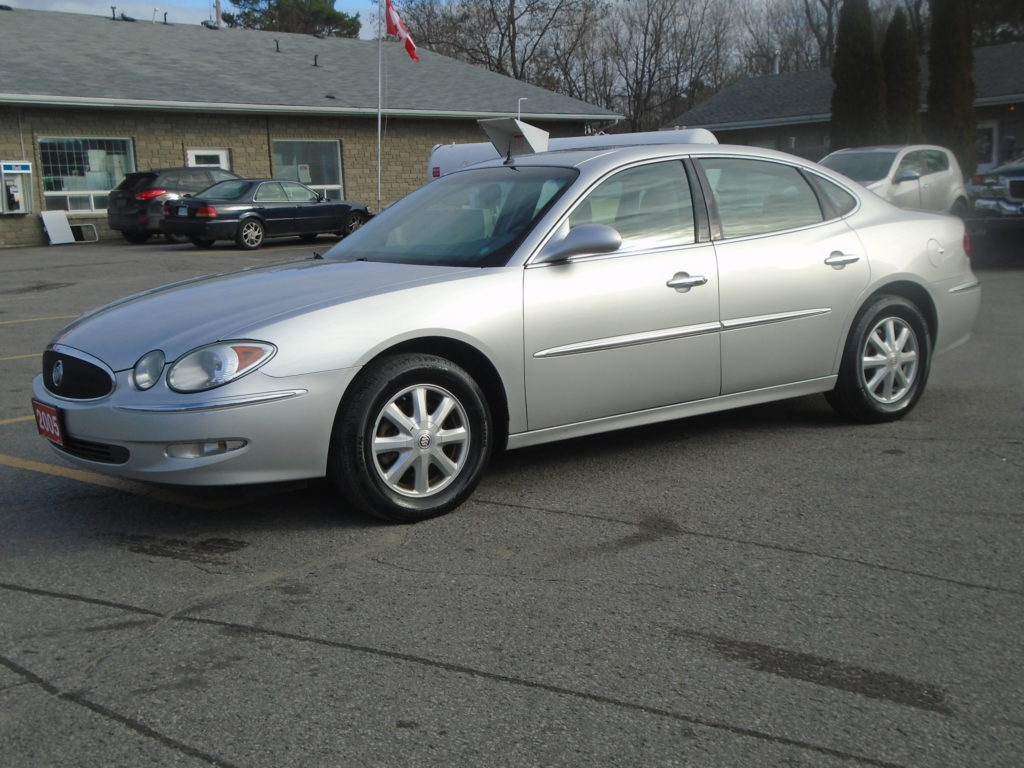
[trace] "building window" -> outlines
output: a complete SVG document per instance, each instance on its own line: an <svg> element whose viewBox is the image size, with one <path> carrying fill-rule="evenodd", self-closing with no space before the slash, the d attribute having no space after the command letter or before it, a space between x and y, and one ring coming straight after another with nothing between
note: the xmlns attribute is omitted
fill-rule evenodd
<svg viewBox="0 0 1024 768"><path fill-rule="evenodd" d="M40 138L41 171L45 208L49 210L84 211L105 211L107 204L107 195L128 174L135 170L131 139L103 138Z"/></svg>
<svg viewBox="0 0 1024 768"><path fill-rule="evenodd" d="M275 178L298 181L324 194L331 200L344 200L340 140L273 140L273 173Z"/></svg>
<svg viewBox="0 0 1024 768"><path fill-rule="evenodd" d="M231 170L230 161L230 151L227 149L187 149L187 164L191 167L217 167L227 170Z"/></svg>

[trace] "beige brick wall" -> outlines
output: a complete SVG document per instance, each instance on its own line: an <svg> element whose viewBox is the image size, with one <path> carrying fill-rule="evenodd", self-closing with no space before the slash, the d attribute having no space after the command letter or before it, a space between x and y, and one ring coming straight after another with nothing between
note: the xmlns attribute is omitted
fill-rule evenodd
<svg viewBox="0 0 1024 768"><path fill-rule="evenodd" d="M30 160L33 164L33 213L25 216L0 216L0 247L42 245L47 242L38 213L43 209L38 137L131 138L138 169L187 165L187 149L229 148L233 171L244 176L271 176L271 141L278 139L328 139L341 141L344 190L345 197L377 209L377 117L321 117L131 111L0 107L0 160ZM473 120L385 118L382 123L381 206L390 204L427 181L427 163L431 147L440 143L480 141L486 138ZM70 221L94 223L102 239L119 239L119 234L108 229L104 213L70 213ZM537 123L554 136L580 135L585 127L580 123Z"/></svg>

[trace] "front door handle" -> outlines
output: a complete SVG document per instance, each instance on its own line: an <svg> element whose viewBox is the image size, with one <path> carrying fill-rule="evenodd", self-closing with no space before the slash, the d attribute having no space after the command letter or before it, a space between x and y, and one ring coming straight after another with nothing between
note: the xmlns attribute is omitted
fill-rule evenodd
<svg viewBox="0 0 1024 768"><path fill-rule="evenodd" d="M854 254L847 254L840 251L833 251L828 258L824 260L824 264L831 266L837 270L843 269L848 264L858 262L860 257Z"/></svg>
<svg viewBox="0 0 1024 768"><path fill-rule="evenodd" d="M698 275L692 276L685 272L679 272L674 275L673 278L666 283L667 287L673 288L678 292L683 293L688 292L691 288L704 285L709 281L706 277Z"/></svg>

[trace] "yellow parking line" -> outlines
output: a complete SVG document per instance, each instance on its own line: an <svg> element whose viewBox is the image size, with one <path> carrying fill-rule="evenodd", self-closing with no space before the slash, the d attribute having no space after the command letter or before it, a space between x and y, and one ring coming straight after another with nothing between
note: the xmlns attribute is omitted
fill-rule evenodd
<svg viewBox="0 0 1024 768"><path fill-rule="evenodd" d="M0 361L5 361L23 359L38 357L41 355L38 353L31 354L26 354L10 356L0 357Z"/></svg>
<svg viewBox="0 0 1024 768"><path fill-rule="evenodd" d="M42 321L57 320L70 319L80 316L78 315L68 315L64 316L53 316L32 318L15 320L0 321L0 325L16 324Z"/></svg>
<svg viewBox="0 0 1024 768"><path fill-rule="evenodd" d="M35 417L32 415L26 415L28 416L17 417L1 420L0 421L0 425L2 425L21 422L34 420Z"/></svg>
<svg viewBox="0 0 1024 768"><path fill-rule="evenodd" d="M99 474L0 454L0 465L64 478L109 488L154 500L206 511L222 511L232 506L234 502L213 502L163 488L133 481L114 478Z"/></svg>

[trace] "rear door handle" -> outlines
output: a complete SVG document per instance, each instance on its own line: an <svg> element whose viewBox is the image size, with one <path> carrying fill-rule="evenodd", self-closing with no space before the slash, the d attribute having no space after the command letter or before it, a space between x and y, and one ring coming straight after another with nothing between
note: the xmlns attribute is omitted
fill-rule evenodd
<svg viewBox="0 0 1024 768"><path fill-rule="evenodd" d="M843 269L846 265L859 261L860 256L853 254L847 254L840 251L833 251L828 258L824 260L824 264L831 266L837 270Z"/></svg>
<svg viewBox="0 0 1024 768"><path fill-rule="evenodd" d="M692 276L685 272L679 272L674 275L673 278L666 283L667 287L673 288L678 292L683 293L688 292L691 288L704 285L708 282L708 278L698 275Z"/></svg>

